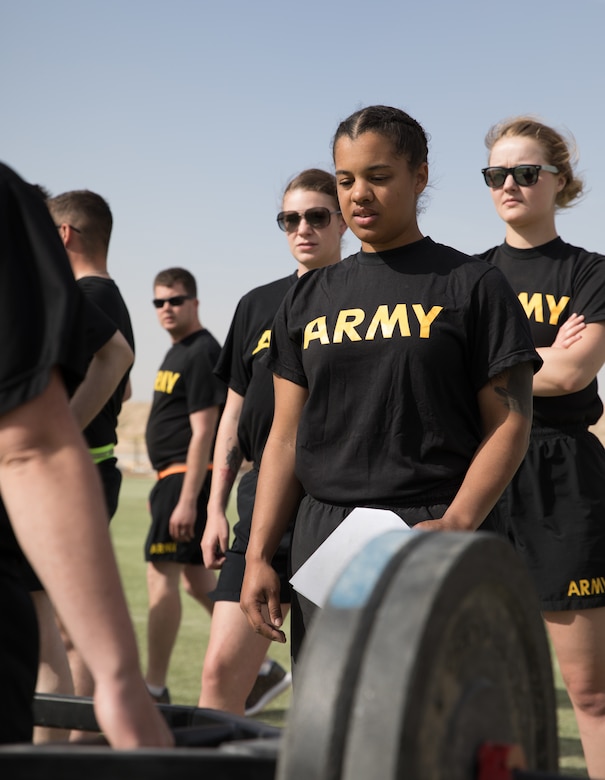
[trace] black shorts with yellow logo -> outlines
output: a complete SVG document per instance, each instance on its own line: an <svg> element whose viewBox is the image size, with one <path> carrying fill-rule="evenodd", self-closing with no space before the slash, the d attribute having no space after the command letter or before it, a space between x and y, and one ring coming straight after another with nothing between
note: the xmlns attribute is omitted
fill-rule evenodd
<svg viewBox="0 0 605 780"><path fill-rule="evenodd" d="M534 580L543 610L552 611L583 609L605 606L605 451L597 438L584 427L578 426L560 429L540 428L534 426L527 456L503 498L508 512L501 512L503 527L498 530L509 538L527 565Z"/></svg>
<svg viewBox="0 0 605 780"><path fill-rule="evenodd" d="M207 518L207 504L210 491L211 471L209 471L198 497L194 539L188 542L177 542L169 534L169 523L171 515L179 500L185 473L174 473L159 479L152 489L149 498L149 507L151 515L151 526L145 544L145 561L151 561L203 565L200 544Z"/></svg>
<svg viewBox="0 0 605 780"><path fill-rule="evenodd" d="M238 521L233 528L233 540L230 549L226 551L225 560L218 578L216 589L208 595L214 601L224 601L239 602L245 570L245 556L249 541L253 510L258 479L258 470L253 468L242 476L238 487L237 498ZM285 604L291 602L291 592L289 582L289 553L292 522L283 537L271 563L280 578L280 603Z"/></svg>

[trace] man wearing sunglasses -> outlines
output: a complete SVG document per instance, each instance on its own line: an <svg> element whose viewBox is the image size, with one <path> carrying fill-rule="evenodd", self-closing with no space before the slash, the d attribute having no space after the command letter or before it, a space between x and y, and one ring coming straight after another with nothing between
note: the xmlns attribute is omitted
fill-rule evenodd
<svg viewBox="0 0 605 780"><path fill-rule="evenodd" d="M107 315L127 341L134 355L134 336L129 313L118 287L108 273L107 258L113 223L113 218L109 205L103 197L88 190L74 190L47 199L47 205L65 248L75 278L85 297ZM114 452L117 441L118 417L123 403L130 395L130 367L123 374L118 384L101 411L83 431L87 443L101 480L109 517L113 517L117 509L122 477ZM92 677L69 637L64 634L75 694L81 696L92 696L94 688Z"/></svg>
<svg viewBox="0 0 605 780"><path fill-rule="evenodd" d="M199 320L196 280L186 269L171 268L159 273L155 278L153 303L160 324L169 334L172 344L156 376L152 406L146 428L146 441L150 461L159 478L150 495L151 525L145 545L149 602L148 625L148 664L146 680L151 695L159 702L170 702L166 683L170 659L179 628L181 609L179 583L181 578L188 593L210 612L213 605L207 595L215 587L215 575L203 566L200 543L206 520L211 474L211 457L220 413L225 402L226 386L212 373L220 352L220 345Z"/></svg>

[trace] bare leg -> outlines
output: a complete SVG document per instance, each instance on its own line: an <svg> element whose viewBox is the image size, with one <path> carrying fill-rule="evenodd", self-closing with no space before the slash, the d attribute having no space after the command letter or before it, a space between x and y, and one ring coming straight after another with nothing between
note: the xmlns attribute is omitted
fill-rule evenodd
<svg viewBox="0 0 605 780"><path fill-rule="evenodd" d="M60 620L56 615L56 621L59 628L61 637L65 650L69 665L75 695L79 696L92 697L94 694L94 680L80 654L74 645L69 635ZM75 742L86 741L95 736L94 732L73 729L70 735L70 740Z"/></svg>
<svg viewBox="0 0 605 780"><path fill-rule="evenodd" d="M583 747L588 774L595 778L605 778L605 691L605 608L543 613L565 684L573 706Z"/></svg>
<svg viewBox="0 0 605 780"><path fill-rule="evenodd" d="M149 603L147 638L148 662L146 682L160 688L165 687L171 655L175 644L180 624L182 611L179 583L183 565L173 562L149 562L147 568L147 580Z"/></svg>
<svg viewBox="0 0 605 780"><path fill-rule="evenodd" d="M237 602L218 601L214 606L212 617L209 641L204 661L199 706L227 711L244 716L246 699L252 688L271 642L253 631ZM282 604L282 615L287 615L289 605Z"/></svg>
<svg viewBox="0 0 605 780"><path fill-rule="evenodd" d="M64 645L55 618L55 611L45 591L39 590L30 593L37 614L40 638L40 655L36 691L41 693L58 694L74 694L74 688ZM67 740L69 736L69 730L35 726L33 740L35 744Z"/></svg>
<svg viewBox="0 0 605 780"><path fill-rule="evenodd" d="M212 615L214 607L214 603L207 594L216 588L216 575L212 570L208 569L202 565L196 565L188 564L184 566L182 573L182 580L185 591L196 600Z"/></svg>
<svg viewBox="0 0 605 780"><path fill-rule="evenodd" d="M94 693L94 681L91 674L78 651L77 651L68 635L64 635L64 639L70 667L74 684L74 691L77 696L84 696L91 697Z"/></svg>

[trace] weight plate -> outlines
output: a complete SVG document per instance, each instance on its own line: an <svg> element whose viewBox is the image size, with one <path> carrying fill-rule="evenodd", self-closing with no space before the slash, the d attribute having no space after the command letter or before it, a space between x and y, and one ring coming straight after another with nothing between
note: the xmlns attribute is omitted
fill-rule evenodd
<svg viewBox="0 0 605 780"><path fill-rule="evenodd" d="M549 647L533 586L522 563L508 543L490 534L478 532L473 534L425 533L422 543L410 551L383 593L359 670L345 747L342 778L348 780L411 778L421 780L468 780L474 776L477 749L484 740L522 744L530 768L547 771L557 769L556 708ZM330 620L327 610L321 617Z"/></svg>
<svg viewBox="0 0 605 780"><path fill-rule="evenodd" d="M365 644L371 634L376 608L390 579L397 570L400 562L419 541L420 534L395 531L377 537L365 550L364 566L358 566L359 555L349 565L333 590L324 609L320 610L309 631L303 646L295 682L293 699L278 761L277 780L335 780L340 777L340 768L354 691Z"/></svg>

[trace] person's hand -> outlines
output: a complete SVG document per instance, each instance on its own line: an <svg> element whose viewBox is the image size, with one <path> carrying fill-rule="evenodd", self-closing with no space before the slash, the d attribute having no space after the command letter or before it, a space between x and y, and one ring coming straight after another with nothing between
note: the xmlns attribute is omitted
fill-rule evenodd
<svg viewBox="0 0 605 780"><path fill-rule="evenodd" d="M155 705L138 670L133 670L121 676L105 680L99 679L95 681L94 708L99 725L111 746L118 749L132 749L144 747L152 747L169 748L174 746L174 737L165 720Z"/></svg>
<svg viewBox="0 0 605 780"><path fill-rule="evenodd" d="M201 547L204 564L207 568L214 569L220 569L223 565L226 559L225 553L228 548L229 532L229 528L228 521L224 512L214 512L209 509L206 525L201 541Z"/></svg>
<svg viewBox="0 0 605 780"><path fill-rule="evenodd" d="M552 345L553 348L561 348L566 349L574 343L582 338L582 331L586 328L586 324L584 320L584 315L573 313L558 331L555 340Z"/></svg>
<svg viewBox="0 0 605 780"><path fill-rule="evenodd" d="M170 535L175 541L183 543L191 541L194 537L197 506L188 506L178 503L172 513L169 523L169 531Z"/></svg>
<svg viewBox="0 0 605 780"><path fill-rule="evenodd" d="M280 600L280 583L279 578L271 565L261 560L257 561L251 561L247 559L245 573L240 596L240 606L254 631L267 639L281 643L286 643L286 637L281 628L283 621Z"/></svg>
<svg viewBox="0 0 605 780"><path fill-rule="evenodd" d="M434 531L444 531L448 532L461 531L470 531L475 530L471 527L463 527L461 523L458 523L454 520L443 517L440 518L422 521L412 526L412 530L417 530L433 532Z"/></svg>

